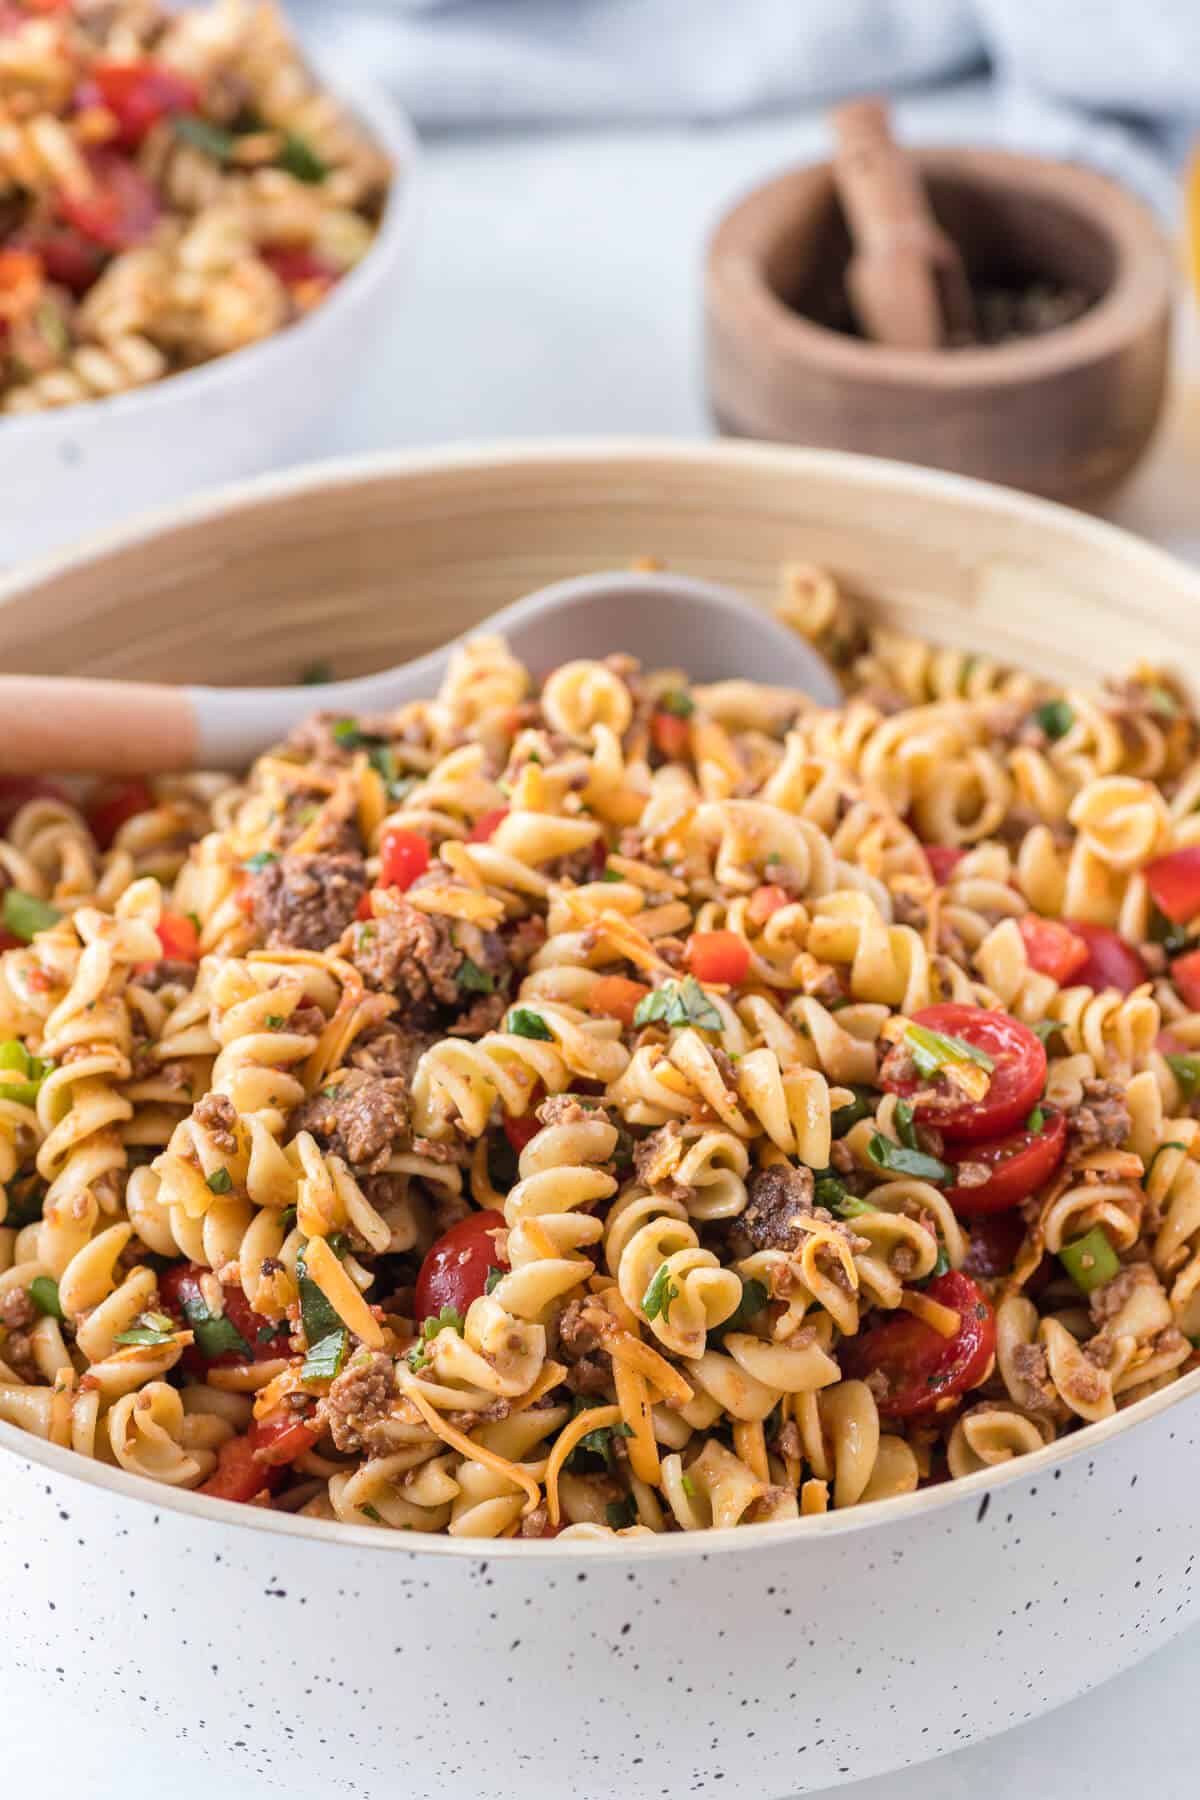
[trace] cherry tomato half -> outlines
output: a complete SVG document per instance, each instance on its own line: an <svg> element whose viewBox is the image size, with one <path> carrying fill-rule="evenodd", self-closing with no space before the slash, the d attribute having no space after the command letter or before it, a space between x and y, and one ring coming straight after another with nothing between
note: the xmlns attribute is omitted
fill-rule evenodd
<svg viewBox="0 0 1200 1800"><path fill-rule="evenodd" d="M144 780L137 779L119 783L100 784L90 795L84 810L86 819L93 836L102 850L110 848L119 830L128 820L153 807L154 801L150 788Z"/></svg>
<svg viewBox="0 0 1200 1800"><path fill-rule="evenodd" d="M1011 1209L1043 1185L1061 1162L1066 1146L1066 1119L1061 1113L1048 1114L1040 1132L1034 1133L1024 1129L982 1142L973 1142L963 1148L960 1155L947 1152L947 1159L953 1166L960 1162L983 1163L994 1171L986 1184L974 1187L954 1185L943 1190L956 1212L969 1217Z"/></svg>
<svg viewBox="0 0 1200 1800"><path fill-rule="evenodd" d="M1200 949L1189 952L1175 959L1170 965L1170 977L1181 997L1192 1010L1200 1010Z"/></svg>
<svg viewBox="0 0 1200 1800"><path fill-rule="evenodd" d="M908 1313L893 1316L842 1346L842 1364L848 1374L861 1379L876 1371L887 1378L887 1391L877 1403L881 1417L908 1420L940 1409L946 1401L978 1385L985 1378L994 1354L996 1337L994 1312L977 1283L960 1271L951 1271L927 1284L927 1296L960 1314L960 1329L952 1339L944 1338L930 1326Z"/></svg>
<svg viewBox="0 0 1200 1800"><path fill-rule="evenodd" d="M32 799L48 799L67 804L72 804L70 796L64 788L54 782L36 777L0 776L0 832L7 831L18 811Z"/></svg>
<svg viewBox="0 0 1200 1800"><path fill-rule="evenodd" d="M155 124L165 117L195 110L198 100L197 88L189 78L152 59L146 58L132 61L99 60L92 64L91 77L102 103L116 117L119 129L116 141L126 148L137 148Z"/></svg>
<svg viewBox="0 0 1200 1800"><path fill-rule="evenodd" d="M197 1342L187 1348L181 1360L185 1370L201 1374L213 1367L243 1366L248 1362L262 1362L288 1355L286 1332L277 1336L278 1328L250 1306L241 1287L231 1284L222 1284L224 1316L249 1348L250 1358L235 1346L210 1357ZM196 1263L178 1263L168 1268L159 1278L160 1301L165 1311L186 1327L188 1323L185 1304L197 1303L206 1307L200 1282L210 1272Z"/></svg>
<svg viewBox="0 0 1200 1800"><path fill-rule="evenodd" d="M381 844L381 865L380 884L407 890L429 866L431 854L429 841L417 832L393 826L383 833Z"/></svg>
<svg viewBox="0 0 1200 1800"><path fill-rule="evenodd" d="M253 1500L265 1490L272 1491L280 1485L285 1474L282 1467L268 1467L257 1457L250 1436L246 1433L228 1440L219 1448L217 1468L195 1491L216 1498L243 1504Z"/></svg>
<svg viewBox="0 0 1200 1800"><path fill-rule="evenodd" d="M745 979L750 967L750 951L747 943L734 932L720 930L694 933L689 936L685 949L685 961L689 970L701 981L732 985L737 985Z"/></svg>
<svg viewBox="0 0 1200 1800"><path fill-rule="evenodd" d="M1005 1013L958 1003L944 1003L914 1013L913 1022L946 1036L958 1038L986 1054L992 1061L988 1091L979 1101L959 1100L951 1093L918 1104L914 1114L920 1122L933 1124L949 1139L993 1138L1013 1129L1030 1113L1043 1092L1047 1071L1046 1051L1034 1032ZM930 1085L926 1078L915 1075L907 1079L890 1078L884 1073L881 1084L889 1091L907 1097Z"/></svg>
<svg viewBox="0 0 1200 1800"><path fill-rule="evenodd" d="M464 1316L472 1302L483 1294L490 1270L502 1267L492 1233L504 1227L504 1216L496 1209L474 1212L454 1226L433 1244L422 1264L415 1289L415 1316L418 1324L430 1316L436 1317L447 1304Z"/></svg>
<svg viewBox="0 0 1200 1800"><path fill-rule="evenodd" d="M37 255L49 280L66 287L77 297L85 293L100 275L105 263L105 252L96 244L89 241L68 225L57 225L50 221L42 221L14 234L10 242Z"/></svg>
<svg viewBox="0 0 1200 1800"><path fill-rule="evenodd" d="M488 842L505 818L509 815L510 807L500 807L484 813L476 822L469 833L467 842Z"/></svg>
<svg viewBox="0 0 1200 1800"><path fill-rule="evenodd" d="M758 925L764 924L778 911L789 903L789 894L780 884L769 883L761 885L754 890L747 905L747 913L752 922Z"/></svg>
<svg viewBox="0 0 1200 1800"><path fill-rule="evenodd" d="M195 920L189 915L173 911L163 911L156 930L165 958L174 961L195 962L200 956L199 933Z"/></svg>
<svg viewBox="0 0 1200 1800"><path fill-rule="evenodd" d="M968 1248L963 1271L973 1277L994 1278L1008 1274L1014 1267L1017 1255L1025 1236L1025 1224L1020 1214L1014 1210L986 1214L970 1219Z"/></svg>
<svg viewBox="0 0 1200 1800"><path fill-rule="evenodd" d="M1063 922L1086 944L1089 953L1087 959L1075 972L1073 978L1075 985L1087 986L1098 992L1114 988L1123 993L1128 993L1147 979L1147 972L1138 952L1115 932L1104 926L1069 919Z"/></svg>
<svg viewBox="0 0 1200 1800"><path fill-rule="evenodd" d="M654 748L663 756L671 760L679 760L686 756L690 742L690 726L687 719L666 710L656 710L651 717L650 734Z"/></svg>
<svg viewBox="0 0 1200 1800"><path fill-rule="evenodd" d="M57 208L63 219L87 239L111 252L133 247L147 240L162 213L156 190L133 163L117 151L98 149L87 152L87 160L93 180L92 192L82 195L60 191L56 197Z"/></svg>
<svg viewBox="0 0 1200 1800"><path fill-rule="evenodd" d="M637 1006L651 990L644 984L619 975L600 977L591 990L588 1001L589 1010L593 1013L615 1018L628 1028L633 1025Z"/></svg>
<svg viewBox="0 0 1200 1800"><path fill-rule="evenodd" d="M1200 912L1200 845L1191 845L1176 850L1154 860L1145 867L1144 873L1151 896L1161 912L1174 923L1185 924Z"/></svg>
<svg viewBox="0 0 1200 1800"><path fill-rule="evenodd" d="M965 854L964 850L957 846L927 845L922 846L934 880L938 886L943 886L951 879L955 870Z"/></svg>
<svg viewBox="0 0 1200 1800"><path fill-rule="evenodd" d="M248 1435L258 1459L269 1468L278 1468L290 1463L310 1450L320 1436L320 1426L311 1418L283 1408L264 1417L253 1424Z"/></svg>
<svg viewBox="0 0 1200 1800"><path fill-rule="evenodd" d="M1076 930L1060 921L1029 913L1018 919L1018 926L1029 964L1033 969L1050 977L1060 986L1064 986L1089 959L1088 946Z"/></svg>

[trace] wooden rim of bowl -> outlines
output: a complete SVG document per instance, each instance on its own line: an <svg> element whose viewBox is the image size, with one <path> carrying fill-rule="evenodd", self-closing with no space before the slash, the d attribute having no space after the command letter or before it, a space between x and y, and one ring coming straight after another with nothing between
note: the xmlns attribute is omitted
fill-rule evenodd
<svg viewBox="0 0 1200 1800"><path fill-rule="evenodd" d="M995 346L932 351L895 349L866 342L823 326L790 308L773 289L764 274L769 256L814 194L831 186L830 164L823 162L788 170L750 192L723 217L710 240L706 262L706 308L731 333L758 342L763 353L799 367L815 365L845 380L953 390L976 385L1019 385L1053 376L1114 354L1170 312L1173 263L1165 234L1149 208L1122 186L1091 168L1001 150L939 147L916 152L922 170L971 183L1000 195L1015 189L1074 212L1107 241L1114 255L1115 274L1104 294L1078 320L1038 336Z"/></svg>

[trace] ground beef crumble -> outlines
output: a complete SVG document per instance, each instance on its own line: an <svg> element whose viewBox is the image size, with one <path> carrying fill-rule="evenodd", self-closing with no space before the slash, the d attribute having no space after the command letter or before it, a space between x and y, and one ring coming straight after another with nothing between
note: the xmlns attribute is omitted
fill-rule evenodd
<svg viewBox="0 0 1200 1800"><path fill-rule="evenodd" d="M402 900L394 911L357 926L350 936L345 952L370 986L397 995L410 1022L430 1020L437 1004L456 1007L462 999L456 978L465 956L453 941L451 920L424 912Z"/></svg>
<svg viewBox="0 0 1200 1800"><path fill-rule="evenodd" d="M405 1081L390 1077L378 1077L353 1069L342 1072L325 1090L309 1099L291 1117L290 1136L308 1130L325 1149L343 1157L352 1168L372 1173L383 1171L392 1152L407 1142L409 1122L408 1093Z"/></svg>
<svg viewBox="0 0 1200 1800"><path fill-rule="evenodd" d="M332 1383L324 1402L324 1414L336 1447L343 1452L359 1451L369 1443L373 1428L388 1417L397 1396L392 1357L383 1353L376 1353L363 1361L356 1359Z"/></svg>
<svg viewBox="0 0 1200 1800"><path fill-rule="evenodd" d="M216 1093L208 1093L199 1100L193 1110L193 1119L207 1134L218 1150L227 1155L235 1155L238 1149L237 1122L237 1113L232 1101L227 1096Z"/></svg>
<svg viewBox="0 0 1200 1800"><path fill-rule="evenodd" d="M269 946L322 950L340 938L353 918L368 885L363 859L348 855L316 854L280 857L249 877L249 893L255 925L265 934Z"/></svg>
<svg viewBox="0 0 1200 1800"><path fill-rule="evenodd" d="M1132 1129L1132 1122L1122 1085L1110 1080L1088 1079L1082 1083L1082 1100L1067 1112L1069 1153L1078 1156L1100 1147L1115 1148L1125 1143Z"/></svg>
<svg viewBox="0 0 1200 1800"><path fill-rule="evenodd" d="M790 1252L801 1247L805 1234L797 1221L813 1213L813 1176L809 1168L778 1164L759 1171L752 1177L749 1188L749 1202L737 1222L755 1249L779 1249Z"/></svg>

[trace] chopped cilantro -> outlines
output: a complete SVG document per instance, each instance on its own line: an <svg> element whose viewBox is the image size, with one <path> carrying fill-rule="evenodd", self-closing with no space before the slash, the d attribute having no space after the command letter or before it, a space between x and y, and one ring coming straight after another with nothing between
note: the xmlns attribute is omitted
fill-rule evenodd
<svg viewBox="0 0 1200 1800"><path fill-rule="evenodd" d="M754 1278L743 1281L741 1298L734 1312L717 1326L709 1330L709 1341L720 1342L728 1331L746 1331L752 1319L759 1314L768 1303L770 1296L766 1285Z"/></svg>
<svg viewBox="0 0 1200 1800"><path fill-rule="evenodd" d="M40 932L50 929L61 917L60 911L47 902L16 887L10 887L4 892L2 910L3 923L10 933L28 943Z"/></svg>
<svg viewBox="0 0 1200 1800"><path fill-rule="evenodd" d="M301 1380L332 1379L339 1374L344 1363L349 1343L349 1334L345 1326L340 1326L310 1348L301 1369Z"/></svg>
<svg viewBox="0 0 1200 1800"><path fill-rule="evenodd" d="M311 1348L342 1327L341 1318L318 1286L308 1274L304 1246L298 1254L296 1262L296 1274L300 1297L302 1322L307 1345Z"/></svg>
<svg viewBox="0 0 1200 1800"><path fill-rule="evenodd" d="M204 1357L210 1360L229 1352L235 1352L245 1361L253 1360L253 1351L226 1314L212 1315L201 1293L190 1292L182 1294L180 1303L184 1316L194 1333L196 1346Z"/></svg>
<svg viewBox="0 0 1200 1800"><path fill-rule="evenodd" d="M553 1041L553 1035L540 1013L526 1007L515 1007L510 1010L507 1020L507 1029L511 1034L530 1039L546 1041Z"/></svg>
<svg viewBox="0 0 1200 1800"><path fill-rule="evenodd" d="M693 975L687 975L682 981L670 980L648 994L639 1002L634 1015L635 1025L640 1026L660 1021L670 1026L695 1026L706 1030L721 1031L723 1027L722 1015Z"/></svg>
<svg viewBox="0 0 1200 1800"><path fill-rule="evenodd" d="M234 133L193 114L181 114L174 117L172 126L175 136L183 142L211 157L219 163L227 163L233 159L237 139Z"/></svg>
<svg viewBox="0 0 1200 1800"><path fill-rule="evenodd" d="M681 719L689 718L695 712L695 704L690 695L684 689L670 689L659 695L657 702L658 709Z"/></svg>
<svg viewBox="0 0 1200 1800"><path fill-rule="evenodd" d="M1177 1054L1168 1054L1164 1059L1175 1077L1185 1098L1191 1100L1200 1088L1200 1056Z"/></svg>
<svg viewBox="0 0 1200 1800"><path fill-rule="evenodd" d="M115 1336L114 1342L123 1345L159 1345L170 1342L178 1329L174 1320L161 1311L149 1311L142 1314L134 1327Z"/></svg>
<svg viewBox="0 0 1200 1800"><path fill-rule="evenodd" d="M1045 1124L1045 1113L1040 1105L1032 1109L1025 1122L1025 1130L1031 1134L1041 1134Z"/></svg>
<svg viewBox="0 0 1200 1800"><path fill-rule="evenodd" d="M834 1138L843 1138L853 1125L872 1114L878 1097L875 1091L866 1086L854 1085L853 1090L854 1100L834 1110L831 1116L831 1127Z"/></svg>
<svg viewBox="0 0 1200 1800"><path fill-rule="evenodd" d="M679 1288L670 1279L669 1265L665 1260L659 1267L646 1289L642 1299L642 1310L647 1320L651 1320L661 1315L664 1324L669 1323L669 1307L679 1294Z"/></svg>
<svg viewBox="0 0 1200 1800"><path fill-rule="evenodd" d="M637 1520L636 1508L632 1499L628 1497L622 1501L608 1503L604 1513L609 1527L615 1531L626 1529L634 1525Z"/></svg>
<svg viewBox="0 0 1200 1800"><path fill-rule="evenodd" d="M222 1195L230 1192L233 1186L233 1180L227 1168L219 1167L211 1172L206 1178L206 1186L215 1194Z"/></svg>
<svg viewBox="0 0 1200 1800"><path fill-rule="evenodd" d="M906 1101L898 1098L894 1112L894 1120L901 1144L910 1149L919 1149L917 1138L912 1106Z"/></svg>
<svg viewBox="0 0 1200 1800"><path fill-rule="evenodd" d="M1075 720L1074 710L1064 698L1055 698L1047 701L1033 709L1032 718L1045 734L1054 741L1061 740L1071 729Z"/></svg>
<svg viewBox="0 0 1200 1800"><path fill-rule="evenodd" d="M273 1031L281 1029L285 1025L286 1021L284 1015L270 1014L265 1017L265 1023L268 1029Z"/></svg>
<svg viewBox="0 0 1200 1800"><path fill-rule="evenodd" d="M465 1318L453 1305L445 1304L438 1314L427 1317L421 1324L419 1341L409 1352L408 1360L410 1369L417 1372L428 1365L428 1346L443 1329L452 1329L460 1335L464 1335Z"/></svg>
<svg viewBox="0 0 1200 1800"><path fill-rule="evenodd" d="M483 969L469 957L464 957L456 976L458 986L465 991L489 994L495 991L495 978L491 973Z"/></svg>
<svg viewBox="0 0 1200 1800"><path fill-rule="evenodd" d="M303 183L311 185L320 184L330 172L328 166L303 138L291 131L285 133L283 146L276 160L278 166Z"/></svg>
<svg viewBox="0 0 1200 1800"><path fill-rule="evenodd" d="M30 1282L28 1292L39 1312L62 1322L64 1317L59 1296L58 1283L50 1276L37 1276Z"/></svg>
<svg viewBox="0 0 1200 1800"><path fill-rule="evenodd" d="M504 1278L508 1271L498 1267L494 1267L489 1270L485 1279L484 1291L485 1295L490 1295Z"/></svg>
<svg viewBox="0 0 1200 1800"><path fill-rule="evenodd" d="M601 881L605 883L613 884L622 882L625 878L621 873L615 870L610 867L606 866L600 877Z"/></svg>
<svg viewBox="0 0 1200 1800"><path fill-rule="evenodd" d="M877 1167L893 1174L904 1175L938 1184L953 1183L955 1170L938 1159L919 1150L897 1144L880 1133L875 1133L868 1144L868 1156Z"/></svg>
<svg viewBox="0 0 1200 1800"><path fill-rule="evenodd" d="M632 1428L621 1420L614 1426L597 1428L585 1434L574 1447L566 1460L565 1466L573 1471L582 1469L586 1472L588 1458L599 1458L611 1474L616 1469L616 1460L613 1445L614 1436L632 1437ZM575 1418L585 1411L609 1404L606 1400L576 1394L573 1401L571 1417Z"/></svg>
<svg viewBox="0 0 1200 1800"><path fill-rule="evenodd" d="M937 1257L933 1267L926 1276L915 1284L920 1287L924 1287L930 1282L949 1272L951 1266L944 1246L939 1243Z"/></svg>
<svg viewBox="0 0 1200 1800"><path fill-rule="evenodd" d="M267 850L262 850L253 854L244 861L243 868L254 873L261 872L266 866L279 860L278 853Z"/></svg>

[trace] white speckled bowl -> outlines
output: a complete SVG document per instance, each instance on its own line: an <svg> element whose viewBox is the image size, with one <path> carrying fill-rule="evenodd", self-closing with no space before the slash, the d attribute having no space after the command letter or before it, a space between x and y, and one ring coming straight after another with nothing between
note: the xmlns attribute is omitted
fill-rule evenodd
<svg viewBox="0 0 1200 1800"><path fill-rule="evenodd" d="M151 1486L0 1426L1 1715L46 1744L93 1707L122 1726L119 1791L155 1792L174 1755L199 1760L240 1800L285 1791L295 1800L370 1794L373 1800L672 1800L695 1791L729 1800L774 1800L916 1762L1036 1715L1123 1670L1195 1619L1194 1478L1200 1455L1199 1372L1118 1415L1002 1470L797 1525L596 1546L426 1539L317 1524ZM192 506L0 585L0 665L198 679L284 677L313 656L342 656L345 673L418 651L541 582L648 553L766 601L785 556L824 560L880 614L996 655L1039 644L1045 666L1076 679L1144 653L1200 670L1200 578L1130 537L1082 516L958 478L818 451L640 444L536 446L382 458L269 480Z"/></svg>
<svg viewBox="0 0 1200 1800"><path fill-rule="evenodd" d="M389 155L396 173L380 229L370 253L307 318L253 346L126 394L38 415L0 416L0 568L201 490L293 462L312 451L314 427L331 412L370 355L374 335L394 308L411 255L418 146L408 119L391 99L360 81L334 80L329 83Z"/></svg>

